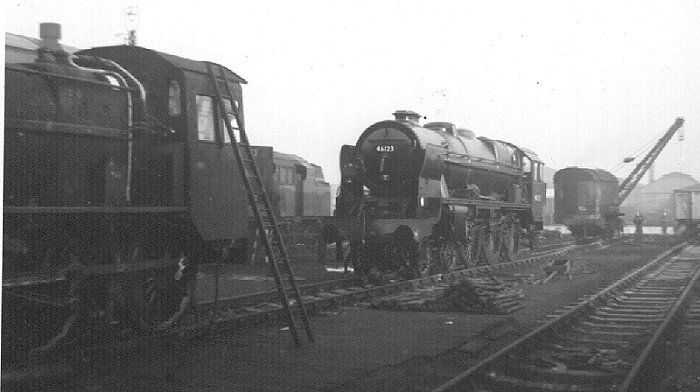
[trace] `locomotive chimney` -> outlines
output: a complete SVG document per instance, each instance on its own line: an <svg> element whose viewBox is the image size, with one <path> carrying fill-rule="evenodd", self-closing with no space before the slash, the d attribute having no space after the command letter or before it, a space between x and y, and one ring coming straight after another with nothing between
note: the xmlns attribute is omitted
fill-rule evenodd
<svg viewBox="0 0 700 392"><path fill-rule="evenodd" d="M61 39L61 25L57 23L40 23L40 39L41 37L40 47L43 48L53 50L62 50L62 48L58 41Z"/></svg>
<svg viewBox="0 0 700 392"><path fill-rule="evenodd" d="M398 110L393 113L396 121L408 122L414 124L418 125L421 115L417 113L412 111L402 110Z"/></svg>
<svg viewBox="0 0 700 392"><path fill-rule="evenodd" d="M37 62L52 63L56 63L69 64L69 53L65 51L58 41L61 39L61 25L57 23L40 23L40 37Z"/></svg>

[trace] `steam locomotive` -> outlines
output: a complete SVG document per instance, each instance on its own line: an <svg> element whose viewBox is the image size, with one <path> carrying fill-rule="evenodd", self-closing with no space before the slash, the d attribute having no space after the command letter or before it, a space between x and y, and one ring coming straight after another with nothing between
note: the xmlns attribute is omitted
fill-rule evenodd
<svg viewBox="0 0 700 392"><path fill-rule="evenodd" d="M554 204L554 223L566 225L575 238L596 237L611 238L618 232L622 231L624 224L620 218L623 214L619 210L619 188L618 179L610 173L604 170L573 167L569 167L557 171L554 176L555 197Z"/></svg>
<svg viewBox="0 0 700 392"><path fill-rule="evenodd" d="M396 111L393 119L374 123L362 133L355 146L342 146L340 157L341 183L336 203L336 225L325 229L327 243L345 232L350 240L350 258L357 274L365 276L375 273L389 273L411 277L510 260L518 248L520 235L525 234L531 238L542 226L546 187L541 178L542 162L533 152L504 141L475 136L473 132L445 122L432 122L420 126L420 115L410 111Z"/></svg>
<svg viewBox="0 0 700 392"><path fill-rule="evenodd" d="M59 43L60 25L42 23L42 42L36 62L6 64L4 154L2 359L18 360L30 353L43 353L75 339L86 339L126 331L153 333L174 325L192 301L198 262L227 254L245 255L250 234L247 222L250 211L231 144L220 117L227 114L236 128L244 124L241 86L247 82L231 70L221 67L234 93L224 99L226 113L219 113L214 86L206 63L134 46L99 47L68 54ZM267 175L273 187L272 149L258 157L271 168Z"/></svg>

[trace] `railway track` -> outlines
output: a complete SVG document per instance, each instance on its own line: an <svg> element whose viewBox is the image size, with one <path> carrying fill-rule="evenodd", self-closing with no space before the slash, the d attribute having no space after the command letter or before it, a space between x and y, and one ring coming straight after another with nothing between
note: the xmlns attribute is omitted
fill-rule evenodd
<svg viewBox="0 0 700 392"><path fill-rule="evenodd" d="M454 281L467 278L484 276L496 271L502 271L532 265L545 263L578 250L600 246L601 242L585 245L577 245L568 242L547 245L545 250L537 252L523 252L517 260L455 271L411 280L393 282L381 285L361 285L353 278L299 285L307 311L312 312L405 291L447 280ZM283 316L282 307L277 298L277 290L243 296L226 298L215 301L198 302L197 309L170 333L177 334L199 334L216 330L224 330L252 325L278 319Z"/></svg>
<svg viewBox="0 0 700 392"><path fill-rule="evenodd" d="M697 284L700 276L700 246L683 243L675 247L564 313L476 364L437 388L432 392L459 391L637 391L651 385L648 378L659 379L659 374L655 373L654 360L659 360L665 342L690 299L693 286Z"/></svg>

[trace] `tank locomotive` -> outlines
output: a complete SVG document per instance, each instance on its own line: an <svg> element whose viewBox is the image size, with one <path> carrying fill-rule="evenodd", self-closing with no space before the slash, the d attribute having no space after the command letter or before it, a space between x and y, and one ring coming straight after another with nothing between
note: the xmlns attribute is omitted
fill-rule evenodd
<svg viewBox="0 0 700 392"><path fill-rule="evenodd" d="M29 353L41 353L78 338L85 339L107 333L130 331L154 332L169 327L184 313L193 296L196 264L248 235L247 224L231 224L246 221L249 210L231 146L218 116L213 83L207 73L207 64L135 46L98 47L69 55L59 46L60 26L45 23L42 27L43 46L35 63L6 64L4 158L2 347L4 359L16 360ZM243 125L241 86L246 80L223 68L234 93L226 100L227 112L235 124Z"/></svg>
<svg viewBox="0 0 700 392"><path fill-rule="evenodd" d="M326 227L325 234L347 231L350 241L350 256L356 273L366 276L375 272L398 274L406 278L510 260L518 248L520 235L524 233L531 237L542 228L543 204L545 200L545 185L541 179L542 162L533 152L510 143L482 137L475 137L474 133L445 122L432 122L420 126L420 115L410 111L396 111L394 119L373 124L362 133L355 146L343 146L340 157L341 183L336 203L337 227Z"/></svg>

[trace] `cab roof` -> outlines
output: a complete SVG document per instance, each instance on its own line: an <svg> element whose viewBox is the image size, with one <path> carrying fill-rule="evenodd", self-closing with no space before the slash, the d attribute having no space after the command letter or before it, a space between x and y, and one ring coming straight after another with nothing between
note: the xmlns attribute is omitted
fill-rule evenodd
<svg viewBox="0 0 700 392"><path fill-rule="evenodd" d="M131 51L141 56L152 57L158 58L175 67L181 69L208 75L207 63L209 63L220 66L226 71L227 77L236 82L247 85L247 81L226 67L213 62L194 60L149 49L137 46L117 45L115 46L96 47L78 52L75 54L90 54L103 55L109 53L123 53Z"/></svg>
<svg viewBox="0 0 700 392"><path fill-rule="evenodd" d="M573 167L567 167L567 168L559 170L554 174L554 181L591 181L614 182L618 183L618 179L611 173L602 169L596 169Z"/></svg>

